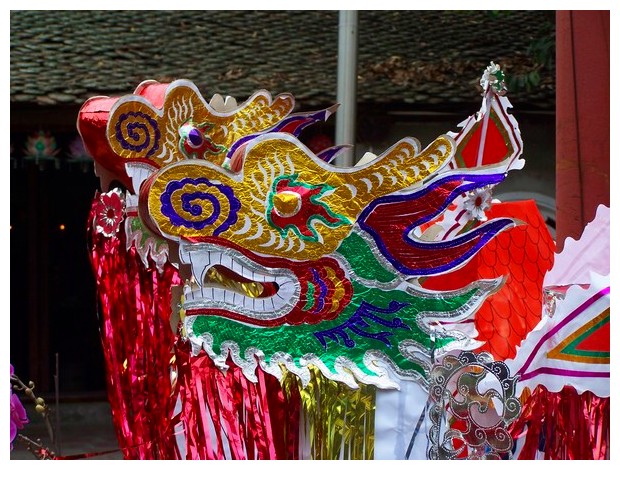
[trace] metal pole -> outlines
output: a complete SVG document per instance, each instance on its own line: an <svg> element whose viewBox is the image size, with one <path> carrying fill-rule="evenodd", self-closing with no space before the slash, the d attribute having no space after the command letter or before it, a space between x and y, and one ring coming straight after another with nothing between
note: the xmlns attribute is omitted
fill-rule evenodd
<svg viewBox="0 0 620 480"><path fill-rule="evenodd" d="M355 140L356 96L357 64L357 11L341 10L339 14L339 39L338 64L337 100L340 105L336 117L336 144L341 145L345 144L354 146ZM338 166L353 166L354 148L340 155L335 159Z"/></svg>

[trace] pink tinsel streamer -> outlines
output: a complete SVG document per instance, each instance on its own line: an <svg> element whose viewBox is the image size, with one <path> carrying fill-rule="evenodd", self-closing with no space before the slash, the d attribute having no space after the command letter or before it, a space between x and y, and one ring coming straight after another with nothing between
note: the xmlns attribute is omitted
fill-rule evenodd
<svg viewBox="0 0 620 480"><path fill-rule="evenodd" d="M96 280L102 324L102 341L106 367L108 394L119 445L126 459L179 459L178 449L173 434L172 416L174 403L170 372L175 336L170 324L170 288L180 282L177 269L167 261L160 274L152 261L149 268L145 268L135 248L125 249L125 231L122 224L115 236L107 237L96 233L92 226L95 206L98 199L97 193L89 219L90 258Z"/></svg>
<svg viewBox="0 0 620 480"><path fill-rule="evenodd" d="M511 435L519 447L518 459L530 460L540 458L555 460L601 460L609 458L610 419L610 398L601 398L588 391L580 395L572 386L567 386L559 392L550 392L540 384L530 396L522 400L523 405L520 417L511 427Z"/></svg>
<svg viewBox="0 0 620 480"><path fill-rule="evenodd" d="M187 459L299 459L298 445L300 412L300 397L295 390L289 399L276 378L257 369L258 382L254 383L247 379L240 368L231 361L227 362L228 369L226 373L222 372L204 351L191 356L188 343L179 342L176 351L178 373L179 393L183 407L181 415L186 437Z"/></svg>

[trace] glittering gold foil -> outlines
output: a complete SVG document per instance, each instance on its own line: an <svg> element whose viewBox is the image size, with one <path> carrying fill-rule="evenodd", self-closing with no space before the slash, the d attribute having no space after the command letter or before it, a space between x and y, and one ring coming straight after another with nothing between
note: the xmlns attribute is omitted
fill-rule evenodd
<svg viewBox="0 0 620 480"><path fill-rule="evenodd" d="M245 282L237 281L226 276L219 267L211 267L205 275L204 281L205 285L214 284L221 286L228 290L239 293L252 298L259 298L264 291L263 285L259 282Z"/></svg>
<svg viewBox="0 0 620 480"><path fill-rule="evenodd" d="M289 217L294 215L299 210L301 206L300 199L299 195L289 192L284 192L273 195L273 200L274 206L279 214L284 217Z"/></svg>
<svg viewBox="0 0 620 480"><path fill-rule="evenodd" d="M318 259L334 251L350 231L359 214L373 200L400 190L428 177L450 158L454 150L454 141L446 136L439 137L420 153L417 143L410 140L399 142L374 161L359 168L338 170L317 159L290 135L268 137L254 146L247 152L241 176L231 175L204 162L187 161L162 169L154 180L148 194L148 214L164 234L179 237L220 236L252 251L273 255L284 255L295 260ZM296 182L313 187L325 187L327 193L318 198L302 200L301 213L312 203L320 202L342 221L333 225L310 217L304 221L306 225L312 224L318 234L316 241L303 238L290 229L284 230L275 227L269 220L269 196L276 181L283 177L295 178ZM214 185L208 188L201 185L200 190L212 194L220 209L216 220L200 227L170 220L177 217L189 222L200 222L214 212L207 200L195 200L202 208L195 213L183 202L182 197L197 190L188 182L200 178L207 178ZM283 198L277 197L274 207L283 208L288 215L297 210L297 206L284 205ZM231 213L231 203L239 201L240 208ZM181 185L176 182L186 182L171 193L169 185ZM231 188L232 193L223 194L221 185ZM230 226L222 227L227 222L233 222Z"/></svg>
<svg viewBox="0 0 620 480"><path fill-rule="evenodd" d="M361 384L359 389L353 389L342 383L327 379L316 366L310 365L311 379L304 388L299 378L295 375L285 370L281 383L288 397L291 397L291 389L299 389L302 405L302 423L301 428L305 430L304 434L310 443L310 455L312 459L333 460L340 459L363 460L374 458L374 449L375 386Z"/></svg>
<svg viewBox="0 0 620 480"><path fill-rule="evenodd" d="M172 162L183 160L184 156L179 147L179 128L190 120L196 124L209 124L213 125L209 132L210 140L214 143L225 147L223 151L203 158L221 166L225 158L229 148L240 138L266 129L276 124L292 111L294 104L293 96L284 93L272 100L269 94L264 91L257 92L246 102L233 111L225 113L217 112L209 105L192 85L179 80L167 91L162 110L157 110L147 102L131 97L120 102L111 112L107 133L108 139L114 152L124 158L147 158L161 167Z"/></svg>

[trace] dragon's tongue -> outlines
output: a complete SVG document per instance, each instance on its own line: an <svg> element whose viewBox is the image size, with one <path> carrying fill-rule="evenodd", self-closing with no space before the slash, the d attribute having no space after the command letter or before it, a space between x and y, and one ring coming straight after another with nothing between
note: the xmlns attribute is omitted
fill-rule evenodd
<svg viewBox="0 0 620 480"><path fill-rule="evenodd" d="M257 298L265 298L276 294L278 290L278 285L274 282L258 282L246 279L237 273L221 265L210 267L205 276L205 283L209 283L218 284L229 290L238 292L248 297Z"/></svg>

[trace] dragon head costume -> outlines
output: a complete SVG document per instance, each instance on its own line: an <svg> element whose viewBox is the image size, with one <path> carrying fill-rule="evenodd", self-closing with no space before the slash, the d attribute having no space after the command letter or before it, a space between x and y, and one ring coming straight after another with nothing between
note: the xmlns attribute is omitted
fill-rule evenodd
<svg viewBox="0 0 620 480"><path fill-rule="evenodd" d="M208 103L192 83L182 79L169 84L145 82L131 95L119 98L94 97L81 108L78 126L86 146L95 159L104 191L93 201L91 251L103 312L108 381L117 430L123 431L123 448L129 458L381 458L378 449L383 433L375 432L375 418L390 393L409 398L416 416L424 411L434 363L450 352L474 350L483 344L469 326L480 306L507 285L505 275L478 276L457 288L429 288L433 279L457 274L494 240L522 226L522 222L503 216L484 221L468 218L453 207L476 192L487 191L504 179L508 170L522 167L519 130L487 78L488 116L472 118L458 134L442 134L424 148L415 138L404 138L379 155L350 168L331 165L344 146L313 152L298 139L304 127L327 119L336 109L295 113L293 96L259 91L242 104L216 96ZM500 139L498 147L485 151L483 131ZM385 457L410 456L415 435L410 442ZM470 158L485 153L483 162Z"/></svg>

